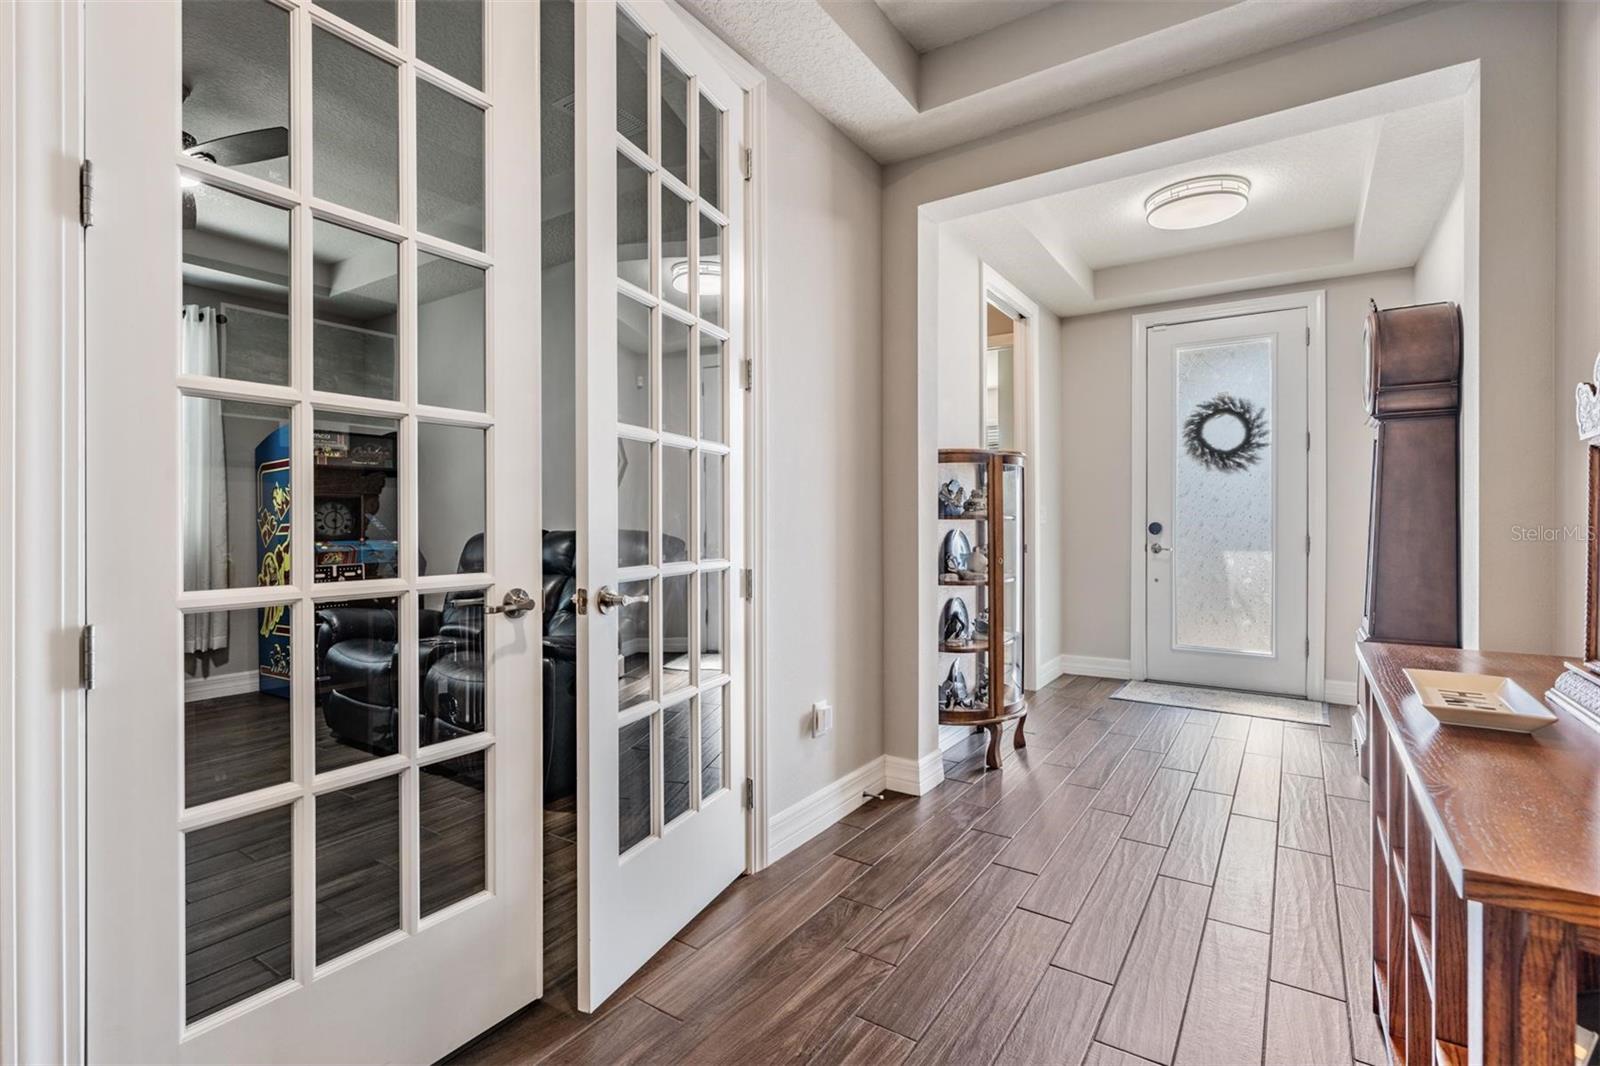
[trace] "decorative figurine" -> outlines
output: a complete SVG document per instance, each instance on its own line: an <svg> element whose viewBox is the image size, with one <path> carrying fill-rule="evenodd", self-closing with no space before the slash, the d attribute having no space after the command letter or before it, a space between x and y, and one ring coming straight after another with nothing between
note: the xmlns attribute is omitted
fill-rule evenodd
<svg viewBox="0 0 1600 1066"><path fill-rule="evenodd" d="M972 579L983 580L987 578L989 567L989 560L982 546L971 549L965 571L965 576Z"/></svg>
<svg viewBox="0 0 1600 1066"><path fill-rule="evenodd" d="M982 517L987 516L986 489L981 485L976 487L967 498L964 507L964 514L968 517Z"/></svg>
<svg viewBox="0 0 1600 1066"><path fill-rule="evenodd" d="M952 479L941 485L939 493L939 517L944 518L958 518L963 516L966 499L966 492L957 479Z"/></svg>
<svg viewBox="0 0 1600 1066"><path fill-rule="evenodd" d="M942 573L959 576L966 572L972 551L970 540L963 531L956 529L948 532L944 540L941 556L941 565Z"/></svg>
<svg viewBox="0 0 1600 1066"><path fill-rule="evenodd" d="M974 620L974 638L983 638L989 636L989 613L987 608L979 611Z"/></svg>
<svg viewBox="0 0 1600 1066"><path fill-rule="evenodd" d="M964 646L971 643L972 632L969 611L965 601L959 595L946 600L941 613L941 643L950 646Z"/></svg>
<svg viewBox="0 0 1600 1066"><path fill-rule="evenodd" d="M971 693L964 675L961 670L959 662L953 662L946 679L939 687L939 706L944 709L965 708L973 706Z"/></svg>

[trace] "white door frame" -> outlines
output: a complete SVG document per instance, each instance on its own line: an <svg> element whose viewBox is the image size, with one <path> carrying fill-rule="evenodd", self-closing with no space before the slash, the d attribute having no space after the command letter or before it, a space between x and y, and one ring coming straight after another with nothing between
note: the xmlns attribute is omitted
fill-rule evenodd
<svg viewBox="0 0 1600 1066"><path fill-rule="evenodd" d="M1024 688L1037 691L1040 682L1039 667L1040 599L1037 582L1037 554L1035 546L1043 543L1039 527L1039 477L1050 466L1042 461L1040 453L1040 415L1038 339L1041 312L1037 303L986 262L980 261L979 323L980 351L979 441L981 446L983 418L982 391L986 386L987 306L990 300L1021 319L1021 343L1017 344L1013 332L1013 369L1015 413L1022 419L1021 446L1028 461L1024 499L1024 645L1023 656Z"/></svg>
<svg viewBox="0 0 1600 1066"><path fill-rule="evenodd" d="M1307 577L1307 632L1311 647L1306 662L1306 698L1313 701L1325 699L1326 532L1327 528L1326 465L1327 423L1325 290L1307 290L1264 297L1139 313L1132 316L1131 355L1131 485L1130 508L1130 678L1141 681L1147 677L1146 535L1148 334L1153 327L1284 310L1304 309L1310 331L1307 373L1307 423L1310 434L1308 461L1308 527L1311 537Z"/></svg>
<svg viewBox="0 0 1600 1066"><path fill-rule="evenodd" d="M83 236L77 215L77 165L83 155L82 4L0 4L0 187L10 192L0 202L0 511L29 520L0 522L0 739L0 963L0 1063L82 1061L84 1029L82 768L84 695L78 681L77 642L84 621L82 412Z"/></svg>

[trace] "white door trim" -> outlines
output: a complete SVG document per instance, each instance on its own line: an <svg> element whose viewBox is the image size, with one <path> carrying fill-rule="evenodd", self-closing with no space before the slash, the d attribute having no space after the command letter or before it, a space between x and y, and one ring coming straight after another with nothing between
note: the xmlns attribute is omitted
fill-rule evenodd
<svg viewBox="0 0 1600 1066"><path fill-rule="evenodd" d="M0 189L0 348L0 513L11 516L0 532L0 772L7 778L0 790L0 1064L37 1061L75 1063L83 1059L83 694L77 678L77 639L84 621L82 410L83 234L76 217L78 165L83 155L82 4L0 4Z"/></svg>
<svg viewBox="0 0 1600 1066"><path fill-rule="evenodd" d="M1044 465L1041 461L1039 438L1040 431L1039 360L1038 354L1040 309L1037 303L991 266L980 260L979 327L980 338L987 338L987 304L991 297L1023 318L1021 346L1013 344L1013 360L1022 362L1020 376L1022 400L1016 407L1023 421L1022 449L1029 463L1024 500L1024 632L1026 636L1023 653L1024 687L1033 691L1039 687L1040 671L1038 636L1040 629L1040 600L1037 581L1037 554L1035 546L1043 543L1040 533L1038 503L1040 492L1039 478ZM984 345L980 342L980 385L986 388ZM982 438L982 405L980 392L978 431L980 443Z"/></svg>
<svg viewBox="0 0 1600 1066"><path fill-rule="evenodd" d="M1130 674L1135 681L1147 678L1146 536L1144 532L1148 457L1147 452L1147 341L1150 328L1282 310L1304 309L1310 331L1307 373L1308 428L1311 435L1308 462L1308 528L1311 534L1307 579L1307 632L1311 647L1306 664L1306 699L1324 699L1327 504L1326 471L1327 420L1325 290L1307 290L1242 300L1145 312L1132 316L1131 347L1131 486L1129 536L1130 564Z"/></svg>

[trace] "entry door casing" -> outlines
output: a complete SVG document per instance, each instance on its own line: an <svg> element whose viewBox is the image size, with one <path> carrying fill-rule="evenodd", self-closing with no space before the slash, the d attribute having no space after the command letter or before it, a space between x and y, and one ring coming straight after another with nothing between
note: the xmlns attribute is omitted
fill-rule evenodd
<svg viewBox="0 0 1600 1066"><path fill-rule="evenodd" d="M579 624L579 1005L593 1011L745 868L745 604L739 587L746 542L743 495L746 400L738 371L744 356L744 185L738 163L744 125L744 94L673 7L660 2L576 4L577 395L579 582L588 599ZM603 598L613 593L627 601L608 608Z"/></svg>
<svg viewBox="0 0 1600 1066"><path fill-rule="evenodd" d="M1304 696L1307 690L1308 446L1307 382L1309 342L1304 307L1153 327L1147 331L1147 490L1142 567L1145 572L1147 677L1154 680Z"/></svg>
<svg viewBox="0 0 1600 1066"><path fill-rule="evenodd" d="M469 35L442 52L413 28L422 7L241 0L232 3L101 3L86 5L87 151L95 169L94 224L87 234L87 598L97 649L96 683L87 700L87 1056L93 1061L171 1062L433 1061L541 994L539 615L483 615L512 586L539 589L537 7L483 4L479 53ZM230 109L282 104L246 153L262 165L246 167L219 144L214 161L183 153L187 97L213 110L199 143L225 133ZM248 744L224 731L242 700L263 732ZM193 297L205 285L229 292L227 307ZM225 522L226 541L200 533L208 521ZM448 297L456 325L436 331ZM472 24L462 5L445 31Z"/></svg>

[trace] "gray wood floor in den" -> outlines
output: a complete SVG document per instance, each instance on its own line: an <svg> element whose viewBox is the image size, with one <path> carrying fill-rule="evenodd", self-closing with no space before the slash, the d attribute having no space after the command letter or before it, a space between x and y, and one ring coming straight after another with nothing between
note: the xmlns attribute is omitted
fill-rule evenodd
<svg viewBox="0 0 1600 1066"><path fill-rule="evenodd" d="M1308 1064L1385 1062L1369 992L1367 791L1353 760L1347 711L1336 708L1329 728L1109 700L1117 683L1073 676L1034 696L1025 751L1007 746L1003 770L984 773L982 737L946 752L946 782L920 799L892 794L861 808L767 869L733 884L598 1012L576 1013L570 981L459 1052L455 1061L477 1063L743 1062L750 1063Z"/></svg>

